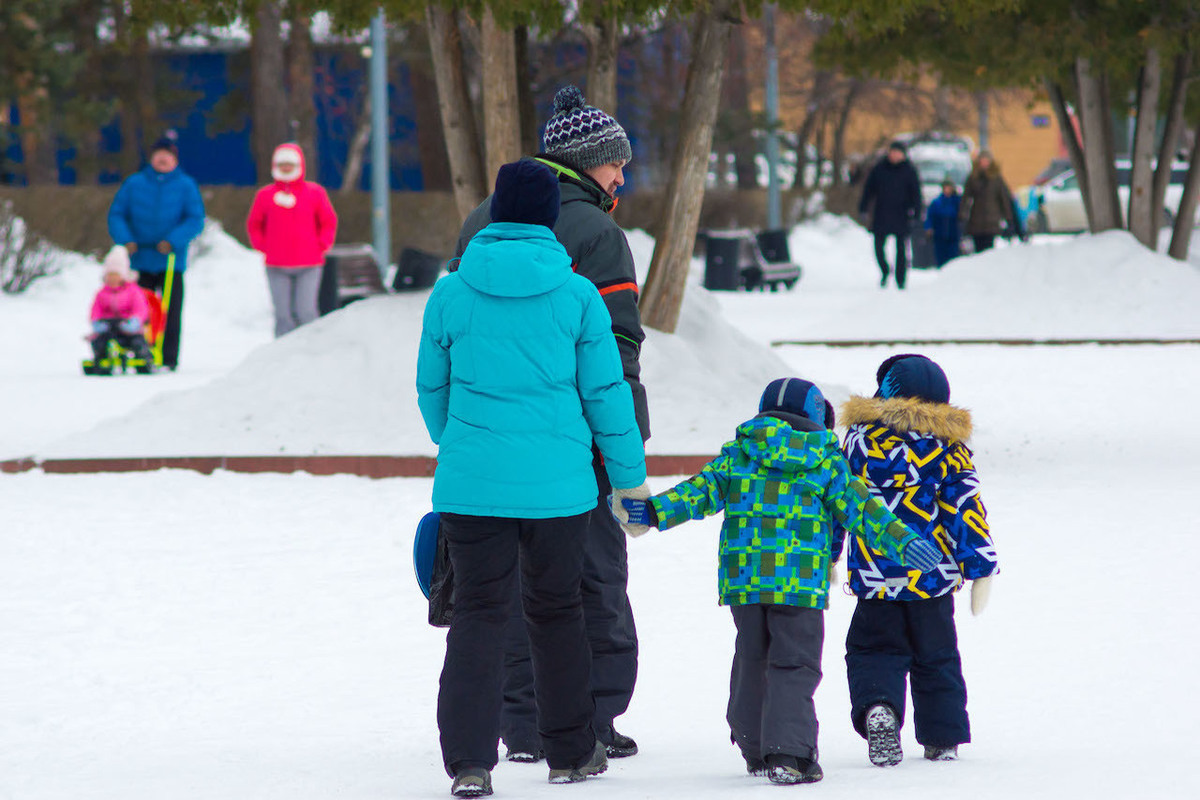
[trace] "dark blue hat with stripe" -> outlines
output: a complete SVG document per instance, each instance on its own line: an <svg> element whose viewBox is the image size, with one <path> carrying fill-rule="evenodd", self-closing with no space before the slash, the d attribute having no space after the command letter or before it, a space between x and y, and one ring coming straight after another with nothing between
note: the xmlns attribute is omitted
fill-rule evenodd
<svg viewBox="0 0 1200 800"><path fill-rule="evenodd" d="M797 378L779 378L769 383L760 400L759 412L779 411L805 417L818 424L831 429L834 425L834 413L831 405L824 397L819 388L809 381Z"/></svg>
<svg viewBox="0 0 1200 800"><path fill-rule="evenodd" d="M949 403L950 389L947 377L941 367L927 357L916 354L900 354L889 358L882 363L877 372L878 389L875 396L879 398L914 398L937 403Z"/></svg>

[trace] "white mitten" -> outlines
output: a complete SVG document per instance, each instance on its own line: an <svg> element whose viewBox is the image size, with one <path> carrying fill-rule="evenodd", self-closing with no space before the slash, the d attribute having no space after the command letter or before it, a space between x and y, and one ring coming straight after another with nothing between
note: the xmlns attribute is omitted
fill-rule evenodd
<svg viewBox="0 0 1200 800"><path fill-rule="evenodd" d="M651 495L648 483L644 482L637 487L623 489L613 488L611 499L611 509L613 515L626 533L634 537L640 536L649 530L649 525L630 522L629 514L622 504L623 499L647 500Z"/></svg>
<svg viewBox="0 0 1200 800"><path fill-rule="evenodd" d="M836 564L836 562L831 562L829 569L829 585L831 588L837 586L839 583L840 578Z"/></svg>
<svg viewBox="0 0 1200 800"><path fill-rule="evenodd" d="M975 616L982 614L989 598L992 577L990 575L972 580L970 601L972 614Z"/></svg>

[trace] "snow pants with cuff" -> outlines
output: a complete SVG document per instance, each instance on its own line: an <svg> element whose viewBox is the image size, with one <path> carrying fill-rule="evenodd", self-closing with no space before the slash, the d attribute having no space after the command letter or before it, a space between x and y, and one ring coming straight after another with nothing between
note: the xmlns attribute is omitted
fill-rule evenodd
<svg viewBox="0 0 1200 800"><path fill-rule="evenodd" d="M451 777L464 767L494 768L498 761L505 624L509 621L519 568L524 614L527 625L539 716L539 734L550 768L563 769L579 766L590 758L596 741L591 725L594 708L588 685L590 658L581 602L583 547L589 514L547 519L515 519L442 513L441 523L455 577L455 607L447 638L447 650L440 681L437 714L444 765Z"/></svg>
<svg viewBox="0 0 1200 800"><path fill-rule="evenodd" d="M584 555L582 592L583 612L591 652L590 685L595 707L592 726L598 739L605 744L612 743L614 719L628 710L637 677L638 642L632 609L627 593L628 577L627 538L610 512L608 498L612 490L606 472L597 459L594 466L598 489L597 508L591 513L587 527ZM514 589L513 612L505 633L504 700L500 735L511 750L535 753L538 749L538 706L535 701L534 680L527 629L522 623Z"/></svg>
<svg viewBox="0 0 1200 800"><path fill-rule="evenodd" d="M822 677L821 663L824 635L824 610L767 604L730 606L737 631L727 714L732 739L747 759L762 759L771 754L782 754L817 760L818 724L813 696Z"/></svg>
<svg viewBox="0 0 1200 800"><path fill-rule="evenodd" d="M918 742L926 746L947 747L970 742L970 732L966 704L967 698L954 619L954 594L923 600L899 601L859 599L847 634L846 658L853 727L865 738L865 715L869 708L879 703L891 705L902 725L905 718L906 677L911 684L915 735Z"/></svg>

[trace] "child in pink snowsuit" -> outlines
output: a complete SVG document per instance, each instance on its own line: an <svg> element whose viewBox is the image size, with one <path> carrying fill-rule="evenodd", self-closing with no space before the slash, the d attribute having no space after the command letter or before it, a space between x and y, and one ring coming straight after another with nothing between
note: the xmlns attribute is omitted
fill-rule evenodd
<svg viewBox="0 0 1200 800"><path fill-rule="evenodd" d="M252 248L264 254L268 282L275 312L275 336L279 337L302 325L315 320L318 315L318 295L325 255L336 239L337 216L324 188L317 183L305 180L304 158L300 146L291 143L277 146L272 158L273 183L258 189L247 220L247 230Z"/></svg>
<svg viewBox="0 0 1200 800"><path fill-rule="evenodd" d="M122 346L133 351L139 357L151 364L151 355L143 332L151 313L150 307L142 288L138 286L130 269L129 253L123 245L116 245L106 256L103 263L103 286L97 293L93 302L90 315L93 331L91 342L95 358L100 361L106 354L110 340L115 340Z"/></svg>

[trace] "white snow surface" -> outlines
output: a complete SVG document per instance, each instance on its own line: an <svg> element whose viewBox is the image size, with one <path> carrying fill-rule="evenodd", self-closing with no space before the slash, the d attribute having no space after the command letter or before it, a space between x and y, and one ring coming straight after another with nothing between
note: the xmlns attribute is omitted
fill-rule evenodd
<svg viewBox="0 0 1200 800"><path fill-rule="evenodd" d="M411 576L411 532L429 504L430 480L163 472L70 476L33 472L0 476L0 796L4 800L423 798L448 797L449 780L441 768L434 708L445 633L425 625L425 605ZM1200 382L1200 345L1023 347L941 345L917 348L944 365L955 401L975 414L973 446L1002 566L986 614L972 618L961 595L958 621L974 738L956 763L926 763L906 724L904 763L892 769L874 768L849 724L843 642L854 600L837 593L827 615L823 681L817 693L823 783L789 790L835 798L1196 798L1200 781L1192 761L1198 705L1190 688L1199 656L1188 568L1200 555L1193 515L1200 429L1190 423ZM412 395L412 354L424 293L365 301L275 342L259 259L211 228L188 275L188 301L180 373L93 380L77 374L88 305L100 278L95 261L63 253L63 272L17 297L0 296L0 456L109 454L110 430L131 454L149 454L164 439L189 447L238 441L242 452L429 452ZM833 394L872 392L876 365L898 348L766 347L771 340L885 337L1200 336L1198 269L1141 250L1124 234L1038 240L914 274L907 293L879 289L868 236L849 221L826 216L795 230L790 243L806 274L794 292L711 295L698 288L698 262L678 335L650 334L644 354L657 452L711 452L749 415L765 380L786 373L810 376ZM497 797L721 798L777 789L746 775L723 720L734 631L728 612L715 604L717 517L630 541L630 587L642 648L638 688L619 729L636 737L643 752L579 787L548 786L544 766L499 764L494 776ZM630 240L643 270L653 243L634 231ZM679 478L652 478L657 491Z"/></svg>

